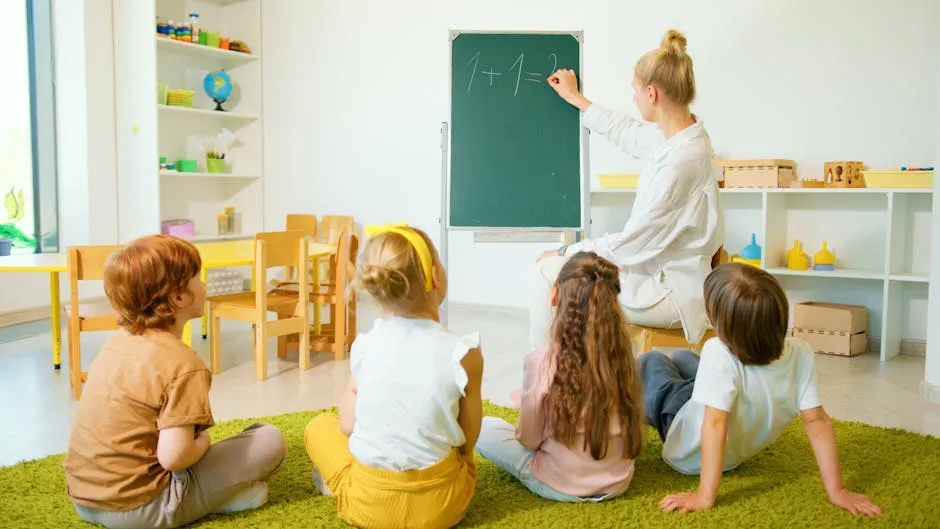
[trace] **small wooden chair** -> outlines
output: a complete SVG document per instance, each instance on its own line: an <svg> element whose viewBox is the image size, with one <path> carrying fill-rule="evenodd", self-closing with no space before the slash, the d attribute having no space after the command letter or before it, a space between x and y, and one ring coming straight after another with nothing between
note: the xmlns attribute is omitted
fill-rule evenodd
<svg viewBox="0 0 940 529"><path fill-rule="evenodd" d="M109 256L122 247L118 245L100 246L72 246L67 249L68 273L70 288L70 303L66 306L67 336L69 363L69 379L76 401L80 398L83 384L87 378L87 372L82 371L80 334L84 332L103 331L111 331L119 329L116 320L116 314L108 301L89 303L80 303L79 282L84 281L94 281L103 280L104 267Z"/></svg>
<svg viewBox="0 0 940 529"><path fill-rule="evenodd" d="M311 288L310 301L320 305L328 305L330 312L330 323L315 322L310 327L310 347L313 352L332 352L335 360L343 360L356 335L350 330L355 324L355 297L347 298L347 293L352 263L350 256L353 252L358 250L358 237L353 235L347 238L343 232L337 239L336 252L329 257L329 268L330 274L326 281ZM280 356L286 356L287 349L293 345L293 340L289 336L288 339L278 344ZM299 287L286 284L278 288L286 294L296 295Z"/></svg>
<svg viewBox="0 0 940 529"><path fill-rule="evenodd" d="M680 348L699 352L704 342L716 335L712 328L707 328L703 339L697 344L688 344L683 328L675 329L667 329L634 325L630 325L629 331L634 342L642 342L641 354L652 350L657 347ZM711 269L731 261L729 255L721 245L711 259Z"/></svg>
<svg viewBox="0 0 940 529"><path fill-rule="evenodd" d="M262 286L266 282L260 281L255 291L224 295L209 298L210 340L210 368L215 375L221 371L220 350L220 327L222 318L237 320L253 324L255 329L254 342L257 380L265 380L267 376L267 338L297 333L299 337L299 370L309 370L309 337L307 331L309 315L309 288L308 277L309 263L307 238L302 230L280 232L259 233L255 235L255 274L263 278L269 268L296 266L299 289L290 296L275 289L270 292ZM267 320L268 311L278 313L278 320Z"/></svg>
<svg viewBox="0 0 940 529"><path fill-rule="evenodd" d="M320 230L323 242L336 248L339 237L343 234L350 239L350 261L352 265L347 268L347 278L350 282L355 272L355 262L358 255L358 239L354 217L350 216L324 215ZM353 291L349 300L349 318L348 323L350 336L354 337L357 333L355 313L357 298ZM337 286L331 281L335 273L330 267L336 262L331 259L320 277L326 277L326 281L319 281L318 286L333 288ZM357 237L357 241L352 241L353 237Z"/></svg>

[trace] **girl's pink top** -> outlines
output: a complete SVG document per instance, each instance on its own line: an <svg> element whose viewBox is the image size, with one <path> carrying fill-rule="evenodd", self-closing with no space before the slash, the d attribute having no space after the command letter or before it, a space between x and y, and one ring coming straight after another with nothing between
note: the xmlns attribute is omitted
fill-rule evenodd
<svg viewBox="0 0 940 529"><path fill-rule="evenodd" d="M547 393L554 374L554 367L548 348L526 356L524 368L524 380L521 398L517 437L524 447L535 451L530 470L538 480L559 492L580 497L619 495L627 489L634 472L634 460L623 457L623 443L619 422L615 417L611 419L606 457L600 460L593 460L589 447L583 451L584 435L581 427L571 449L551 438L547 429L548 412L542 406L543 398Z"/></svg>

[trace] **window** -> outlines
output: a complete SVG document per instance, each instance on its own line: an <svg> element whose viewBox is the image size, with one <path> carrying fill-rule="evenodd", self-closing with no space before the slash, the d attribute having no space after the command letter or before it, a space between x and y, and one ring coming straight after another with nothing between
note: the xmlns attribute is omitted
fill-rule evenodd
<svg viewBox="0 0 940 529"><path fill-rule="evenodd" d="M3 206L0 210L0 238L11 239L14 253L58 251L57 190L55 166L55 124L50 0L0 1L0 20L8 21L0 35L0 44L4 52L0 57L0 68L5 74L0 90L5 110L0 114L0 194Z"/></svg>

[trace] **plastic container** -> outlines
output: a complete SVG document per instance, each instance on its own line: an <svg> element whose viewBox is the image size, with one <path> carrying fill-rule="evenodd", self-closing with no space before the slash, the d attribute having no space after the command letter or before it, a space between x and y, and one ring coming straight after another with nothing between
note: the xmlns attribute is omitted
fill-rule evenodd
<svg viewBox="0 0 940 529"><path fill-rule="evenodd" d="M7 256L11 255L12 245L12 240L5 238L0 238L0 256Z"/></svg>
<svg viewBox="0 0 940 529"><path fill-rule="evenodd" d="M206 158L206 169L208 173L225 173L225 160L216 158Z"/></svg>
<svg viewBox="0 0 940 529"><path fill-rule="evenodd" d="M933 188L934 171L864 171L862 172L866 186L870 188Z"/></svg>
<svg viewBox="0 0 940 529"><path fill-rule="evenodd" d="M189 13L189 24L190 38L191 42L195 43L199 43L199 17L198 13Z"/></svg>
<svg viewBox="0 0 940 529"><path fill-rule="evenodd" d="M158 104L163 105L167 105L167 96L169 88L166 83L157 83Z"/></svg>
<svg viewBox="0 0 940 529"><path fill-rule="evenodd" d="M220 44L221 38L219 33L215 32L206 32L206 45L210 47L220 48Z"/></svg>
<svg viewBox="0 0 940 529"><path fill-rule="evenodd" d="M196 172L198 168L197 160L193 159L181 159L176 161L176 167L178 172Z"/></svg>
<svg viewBox="0 0 940 529"><path fill-rule="evenodd" d="M598 177L600 187L606 189L632 189L637 187L639 179L639 174L599 174Z"/></svg>
<svg viewBox="0 0 940 529"><path fill-rule="evenodd" d="M195 92L191 90L179 89L167 90L167 100L166 104L170 106L175 106L191 108L193 105L193 99Z"/></svg>

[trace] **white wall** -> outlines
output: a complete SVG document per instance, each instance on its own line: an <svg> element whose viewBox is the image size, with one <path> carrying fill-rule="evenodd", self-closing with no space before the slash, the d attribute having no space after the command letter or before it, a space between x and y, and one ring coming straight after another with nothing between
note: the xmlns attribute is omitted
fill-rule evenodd
<svg viewBox="0 0 940 529"><path fill-rule="evenodd" d="M940 215L932 215L932 229L931 282L928 295L928 321L937 322L940 317ZM935 324L927 326L927 354L925 370L925 390L931 387L931 391L924 391L925 395L932 395L934 400L940 401L940 325ZM940 178L934 178L933 212L940 212ZM940 119L938 119L938 130L936 146L936 160L940 162ZM940 100L940 89L937 93L938 102ZM940 67L937 72L940 78ZM939 66L940 61L935 61Z"/></svg>
<svg viewBox="0 0 940 529"><path fill-rule="evenodd" d="M437 236L440 201L440 123L449 119L447 29L584 29L584 86L588 97L636 115L629 85L635 60L658 43L665 29L673 26L685 32L696 67L699 96L694 109L705 122L720 156L782 157L796 160L803 176L819 176L825 159L862 159L874 168L933 163L935 155L938 80L928 65L937 61L940 37L933 26L940 17L940 2L904 0L890 4L876 0L854 1L850 11L843 2L808 0L757 3L749 0L646 2L631 0L587 0L579 4L559 0L519 1L475 0L390 2L283 0L263 3L265 60L266 228L280 227L287 212L350 213L365 223L408 220ZM524 307L533 260L544 244L475 245L469 233L453 233L450 238L451 300ZM639 165L598 138L592 138L592 173L637 171Z"/></svg>
<svg viewBox="0 0 940 529"><path fill-rule="evenodd" d="M114 135L114 95L110 0L53 0L54 54L56 85L57 156L60 248L73 244L108 244L117 241L117 213ZM0 274L0 288L5 293L0 300L0 313L48 305L48 277L44 274ZM63 273L61 286L64 297L66 285ZM89 290L88 295L101 295Z"/></svg>

